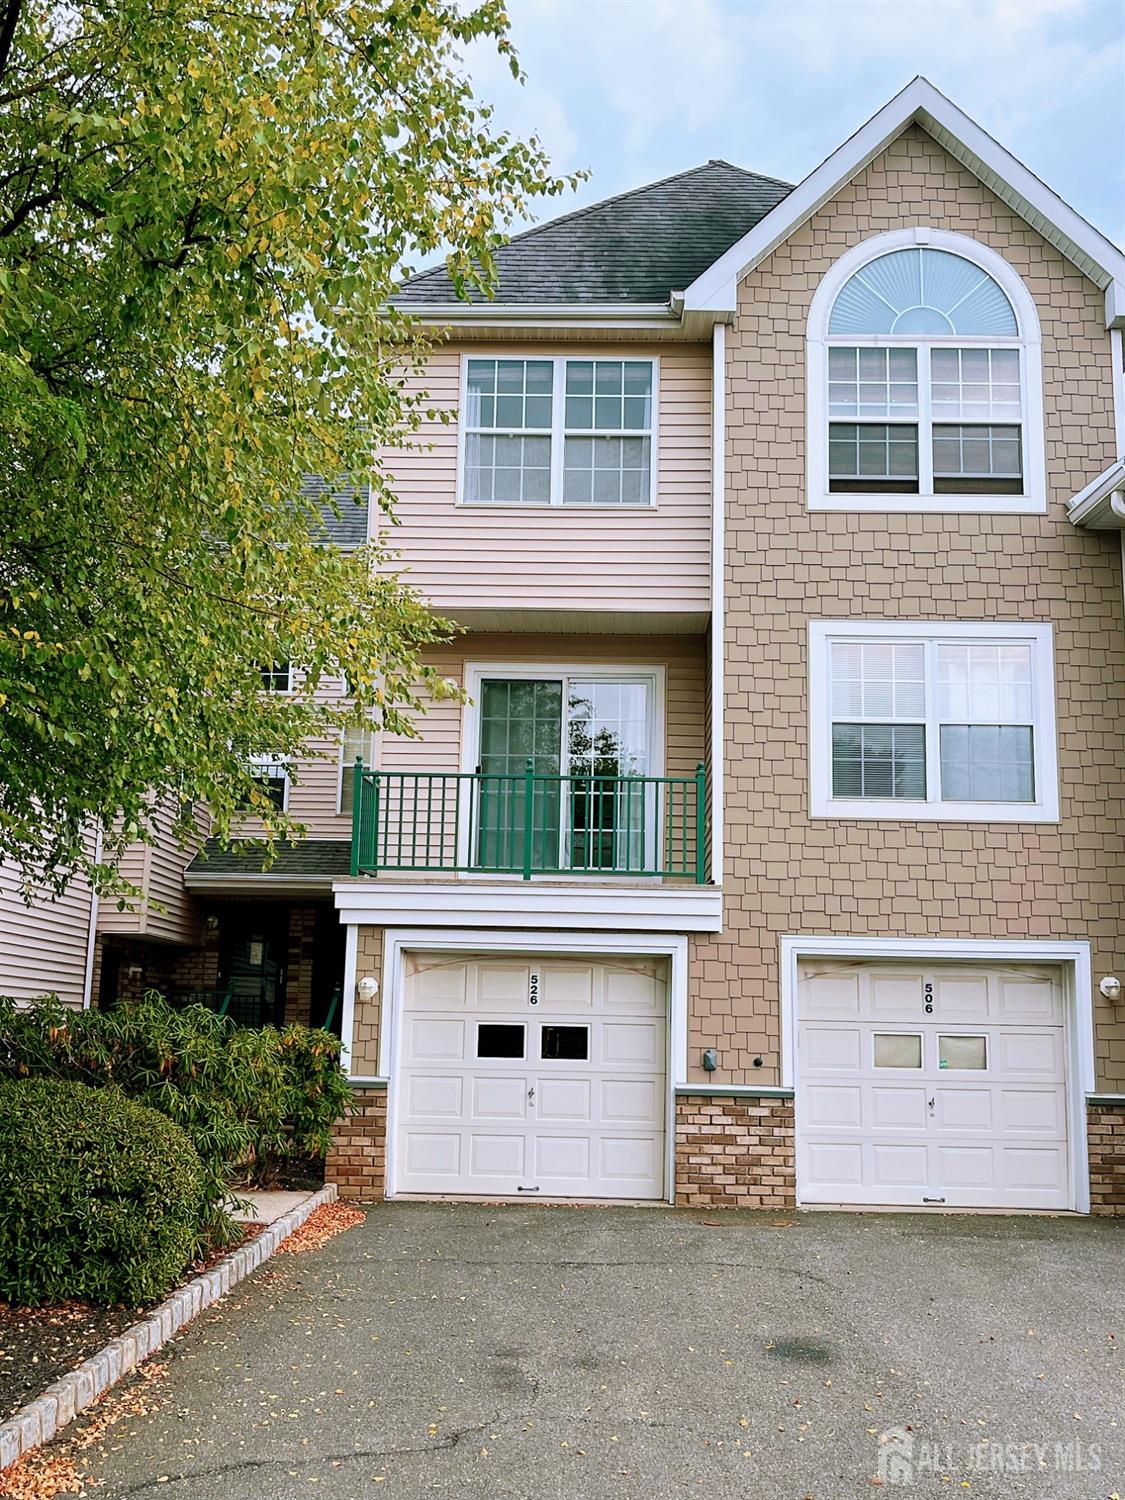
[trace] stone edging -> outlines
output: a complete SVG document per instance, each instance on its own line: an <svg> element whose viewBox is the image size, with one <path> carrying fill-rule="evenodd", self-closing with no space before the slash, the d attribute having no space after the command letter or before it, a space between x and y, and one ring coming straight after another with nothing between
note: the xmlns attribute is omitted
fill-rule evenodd
<svg viewBox="0 0 1125 1500"><path fill-rule="evenodd" d="M306 1220L316 1208L337 1200L337 1186L329 1184L268 1226L261 1233L180 1288L142 1320L134 1324L0 1424L0 1472L47 1442L120 1380L169 1341L178 1330L219 1299L276 1252L278 1246Z"/></svg>

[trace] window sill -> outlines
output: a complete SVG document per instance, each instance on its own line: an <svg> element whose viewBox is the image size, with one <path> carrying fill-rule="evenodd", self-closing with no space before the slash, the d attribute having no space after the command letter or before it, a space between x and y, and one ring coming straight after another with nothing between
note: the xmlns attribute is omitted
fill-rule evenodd
<svg viewBox="0 0 1125 1500"><path fill-rule="evenodd" d="M832 819L852 821L939 822L974 823L1056 823L1060 822L1057 802L1015 803L943 802L914 803L897 800L826 800L815 798L812 803L810 816L815 819Z"/></svg>
<svg viewBox="0 0 1125 1500"><path fill-rule="evenodd" d="M624 504L602 503L598 504L535 502L472 502L457 500L454 509L476 513L533 514L587 514L591 513L608 514L652 514L658 507L655 501L638 504Z"/></svg>
<svg viewBox="0 0 1125 1500"><path fill-rule="evenodd" d="M946 514L966 513L1001 514L1045 514L1047 509L1046 494L1026 495L995 495L947 494L928 496L914 494L890 495L883 493L835 493L819 494L809 493L807 503L809 511Z"/></svg>

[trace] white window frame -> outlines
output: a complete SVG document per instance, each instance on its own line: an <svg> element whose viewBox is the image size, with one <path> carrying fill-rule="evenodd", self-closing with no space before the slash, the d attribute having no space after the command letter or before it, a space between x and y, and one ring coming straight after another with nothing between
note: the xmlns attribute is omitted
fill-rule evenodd
<svg viewBox="0 0 1125 1500"><path fill-rule="evenodd" d="M346 755L346 730L341 728L338 756L336 811L338 815L351 818L351 811L343 809L343 795L344 779L354 768L354 758L348 759ZM378 731L374 723L370 723L362 729L366 738L363 758L365 770L375 768L378 751Z"/></svg>
<svg viewBox="0 0 1125 1500"><path fill-rule="evenodd" d="M266 779L266 773L270 773L268 779L279 780L283 783L281 811L288 812L288 807L291 782L288 762L282 757L271 754L256 754L249 757L249 764L256 777ZM251 816L256 816L256 809L247 808L242 811Z"/></svg>
<svg viewBox="0 0 1125 1500"><path fill-rule="evenodd" d="M1052 625L1047 624L920 621L899 622L831 620L809 622L810 813L811 817L864 820L1039 823L1059 821L1059 802ZM940 754L935 675L931 665L938 642L997 644L1029 644L1032 649L1032 706L1034 778L1035 802L940 801ZM837 798L832 796L830 647L837 642L876 640L919 643L927 647L925 736L927 799Z"/></svg>
<svg viewBox="0 0 1125 1500"><path fill-rule="evenodd" d="M525 347L514 349L481 349L461 353L459 385L456 506L477 512L539 513L564 509L568 513L648 513L657 507L659 442L659 357L626 352L615 354L570 351L560 354L539 351ZM546 502L511 502L469 501L465 496L465 484L467 423L461 418L466 406L468 362L475 359L515 360L549 362L553 365L552 400L552 425L550 432L528 429L530 435L551 436L550 499ZM592 429L568 435L587 437L609 436L616 437L647 436L650 442L649 497L640 503L565 503L563 498L565 427L565 368L567 361L600 363L643 362L651 366L651 422L649 431Z"/></svg>
<svg viewBox="0 0 1125 1500"><path fill-rule="evenodd" d="M260 670L263 676L261 691L268 694L291 695L294 690L294 681L293 666L291 660L283 663L274 663L267 667L263 666ZM281 664L285 667L286 673L284 685L265 684L264 677L267 672L272 676L279 676L277 669Z"/></svg>
<svg viewBox="0 0 1125 1500"><path fill-rule="evenodd" d="M875 236L860 243L837 260L822 280L811 302L807 328L807 500L808 510L1016 514L1044 513L1047 507L1041 331L1035 304L1021 278L1001 255L967 236L927 227L915 227ZM1020 352L1023 493L1018 495L988 494L937 494L933 493L930 352L931 348L1014 348ZM837 295L851 276L865 265L893 251L913 247L943 250L973 263L999 285L1011 303L1018 324L1018 337L985 336L829 335L828 326ZM828 348L914 348L918 350L918 421L918 444L919 492L910 494L830 492L829 484ZM862 425L884 425L884 419L856 419ZM974 421L959 425L991 425Z"/></svg>
<svg viewBox="0 0 1125 1500"><path fill-rule="evenodd" d="M484 679L561 680L563 687L563 708L560 774L569 774L566 735L567 684L572 680L603 680L615 682L645 682L650 688L650 711L647 776L661 777L665 776L665 670L664 666L587 664L525 663L466 663L464 687L468 696L463 709L461 741L461 772L474 773L480 760L480 710L481 684ZM471 850L468 804L463 807L458 832L458 864L469 865ZM565 878L571 872L568 866L532 878L554 879ZM655 854L659 864L663 859L663 827L657 827ZM606 873L601 877L607 881L637 879L633 876ZM487 872L470 872L467 878L497 878ZM587 880L589 872L576 869L575 875ZM562 829L560 823L560 849L562 844Z"/></svg>

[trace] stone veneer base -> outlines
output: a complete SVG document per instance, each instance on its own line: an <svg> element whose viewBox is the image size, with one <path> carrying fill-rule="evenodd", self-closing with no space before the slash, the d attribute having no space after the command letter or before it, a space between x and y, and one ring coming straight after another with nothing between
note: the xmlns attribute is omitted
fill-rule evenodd
<svg viewBox="0 0 1125 1500"><path fill-rule="evenodd" d="M307 1219L315 1209L338 1198L335 1186L330 1183L267 1227L263 1232L181 1287L143 1319L109 1342L105 1347L46 1388L44 1392L0 1424L0 1472L53 1439L72 1420L172 1338L177 1331L229 1291L274 1254L279 1245Z"/></svg>

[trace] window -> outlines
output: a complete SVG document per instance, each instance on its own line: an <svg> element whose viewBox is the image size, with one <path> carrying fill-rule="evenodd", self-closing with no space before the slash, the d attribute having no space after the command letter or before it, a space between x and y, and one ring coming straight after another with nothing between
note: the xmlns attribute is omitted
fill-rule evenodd
<svg viewBox="0 0 1125 1500"><path fill-rule="evenodd" d="M938 1069L969 1070L980 1071L987 1070L987 1038L983 1035L938 1035Z"/></svg>
<svg viewBox="0 0 1125 1500"><path fill-rule="evenodd" d="M846 509L1045 510L1042 445L1040 346L1034 306L1015 273L994 253L960 236L922 229L882 235L844 256L823 282L810 311L808 350L810 507Z"/></svg>
<svg viewBox="0 0 1125 1500"><path fill-rule="evenodd" d="M652 359L567 358L473 358L464 360L463 379L461 503L507 505L645 506L652 504L654 431L655 363Z"/></svg>
<svg viewBox="0 0 1125 1500"><path fill-rule="evenodd" d="M260 755L251 757L250 764L255 774L253 779L265 792L274 807L282 812L286 808L289 777L285 762L277 756Z"/></svg>
<svg viewBox="0 0 1125 1500"><path fill-rule="evenodd" d="M877 1034L873 1035L873 1063L876 1068L901 1068L920 1069L922 1065L922 1038L920 1034Z"/></svg>
<svg viewBox="0 0 1125 1500"><path fill-rule="evenodd" d="M589 1056L589 1027L582 1024L567 1025L544 1025L541 1030L540 1057L545 1060L586 1061Z"/></svg>
<svg viewBox="0 0 1125 1500"><path fill-rule="evenodd" d="M338 800L339 813L350 816L353 812L355 784L355 764L357 756L362 756L364 768L373 768L375 757L375 731L370 725L347 725L342 735Z"/></svg>
<svg viewBox="0 0 1125 1500"><path fill-rule="evenodd" d="M292 690L291 673L291 665L288 661L262 666L260 670L263 691L288 693Z"/></svg>
<svg viewBox="0 0 1125 1500"><path fill-rule="evenodd" d="M477 1058L523 1059L525 1054L525 1026L521 1023L477 1023Z"/></svg>
<svg viewBox="0 0 1125 1500"><path fill-rule="evenodd" d="M1054 821L1058 815L1051 628L1043 625L1004 625L813 622L810 627L811 815L985 821Z"/></svg>

